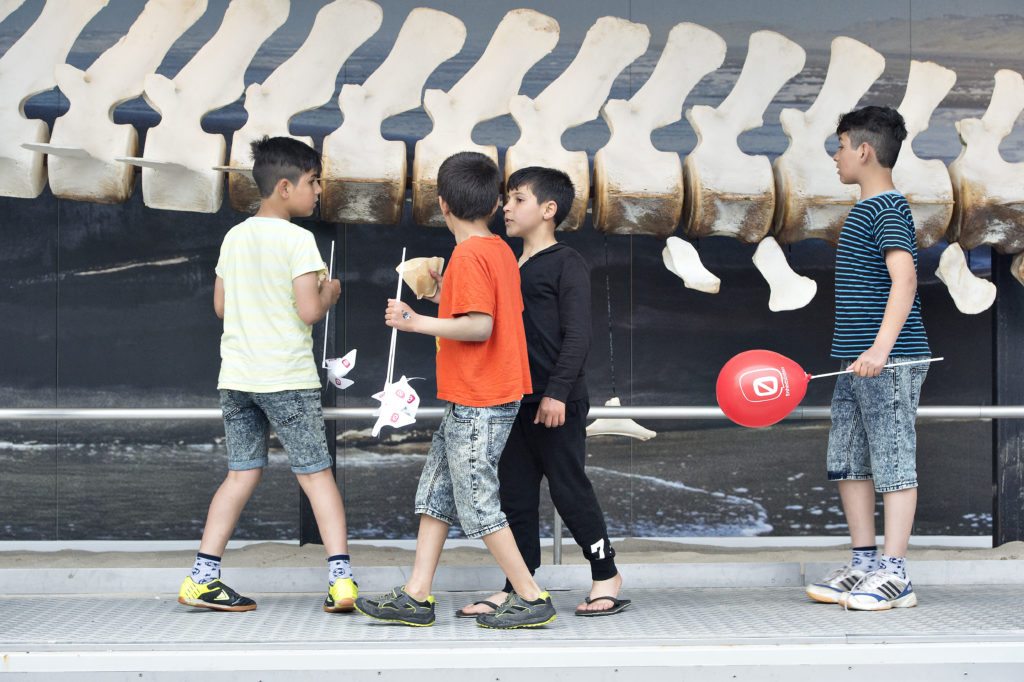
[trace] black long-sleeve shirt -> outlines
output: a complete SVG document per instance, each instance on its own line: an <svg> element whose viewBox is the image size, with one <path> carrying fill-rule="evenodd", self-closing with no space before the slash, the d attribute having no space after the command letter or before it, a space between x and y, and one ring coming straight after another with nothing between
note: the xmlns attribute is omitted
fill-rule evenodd
<svg viewBox="0 0 1024 682"><path fill-rule="evenodd" d="M589 269L583 257L571 247L558 243L531 256L519 269L524 306L523 316L533 389L533 393L523 398L523 402L538 402L545 396L565 402L589 397L583 370L592 339L590 283Z"/></svg>

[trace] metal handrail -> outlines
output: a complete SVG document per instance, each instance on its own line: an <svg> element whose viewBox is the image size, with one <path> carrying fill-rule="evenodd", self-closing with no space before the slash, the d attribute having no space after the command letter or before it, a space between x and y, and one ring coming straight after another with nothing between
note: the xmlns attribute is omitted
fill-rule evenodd
<svg viewBox="0 0 1024 682"><path fill-rule="evenodd" d="M220 408L0 408L0 421L145 420L218 420L223 417ZM717 406L592 406L588 418L715 420L727 418ZM1024 418L1024 405L1010 406L920 406L917 414L919 419L1011 419ZM340 408L324 407L325 419L373 419L377 408ZM796 407L786 420L820 420L830 418L830 408L826 406ZM417 418L438 419L443 415L443 407L421 407L416 414Z"/></svg>
<svg viewBox="0 0 1024 682"><path fill-rule="evenodd" d="M221 410L216 408L0 408L0 421L143 420L217 420L222 418ZM720 408L712 406L595 406L590 408L588 418L651 419L727 419ZM1024 406L923 406L918 409L918 419L979 419L1024 418ZM376 408L323 408L325 419L373 419ZM786 420L824 420L830 418L830 407L797 407L787 416ZM559 514L555 510L553 524L553 563L561 564L562 523ZM419 419L441 419L444 409L440 407L422 407L415 413Z"/></svg>

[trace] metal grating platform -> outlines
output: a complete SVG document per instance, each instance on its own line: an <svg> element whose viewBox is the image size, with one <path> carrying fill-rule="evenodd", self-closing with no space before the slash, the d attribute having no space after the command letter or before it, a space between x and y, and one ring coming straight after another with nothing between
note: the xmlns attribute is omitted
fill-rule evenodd
<svg viewBox="0 0 1024 682"><path fill-rule="evenodd" d="M259 609L246 613L217 613L181 606L174 595L120 596L0 596L0 675L14 679L278 680L337 679L340 672L346 680L606 680L760 680L861 680L865 674L898 673L901 680L1024 680L1024 585L950 585L919 588L920 607L881 613L846 612L839 607L810 602L800 588L689 588L628 590L633 606L616 617L576 618L572 611L585 595L581 590L552 593L560 618L544 628L507 632L488 630L452 614L457 607L483 597L486 593L436 593L438 619L432 628L412 628L375 622L358 614L325 614L321 609L323 594L258 594Z"/></svg>

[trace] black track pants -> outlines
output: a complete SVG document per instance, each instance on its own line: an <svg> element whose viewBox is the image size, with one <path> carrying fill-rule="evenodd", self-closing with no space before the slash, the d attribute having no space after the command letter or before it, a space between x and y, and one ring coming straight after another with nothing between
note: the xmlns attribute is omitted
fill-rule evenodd
<svg viewBox="0 0 1024 682"><path fill-rule="evenodd" d="M591 562L592 580L607 580L617 574L604 517L591 483L585 472L585 431L590 402L586 399L566 403L565 425L555 428L533 423L540 403L522 403L499 462L500 496L502 510L506 516L518 547L532 575L541 564L539 534L539 507L541 479L546 475L553 504L586 558ZM511 586L506 580L505 591L511 591Z"/></svg>

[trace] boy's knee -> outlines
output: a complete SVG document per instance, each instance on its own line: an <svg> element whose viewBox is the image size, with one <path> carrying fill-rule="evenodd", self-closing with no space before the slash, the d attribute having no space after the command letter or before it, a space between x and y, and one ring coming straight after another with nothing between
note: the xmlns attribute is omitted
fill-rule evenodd
<svg viewBox="0 0 1024 682"><path fill-rule="evenodd" d="M256 468L240 470L229 470L225 482L231 485L255 487L260 481L264 470L261 466Z"/></svg>

